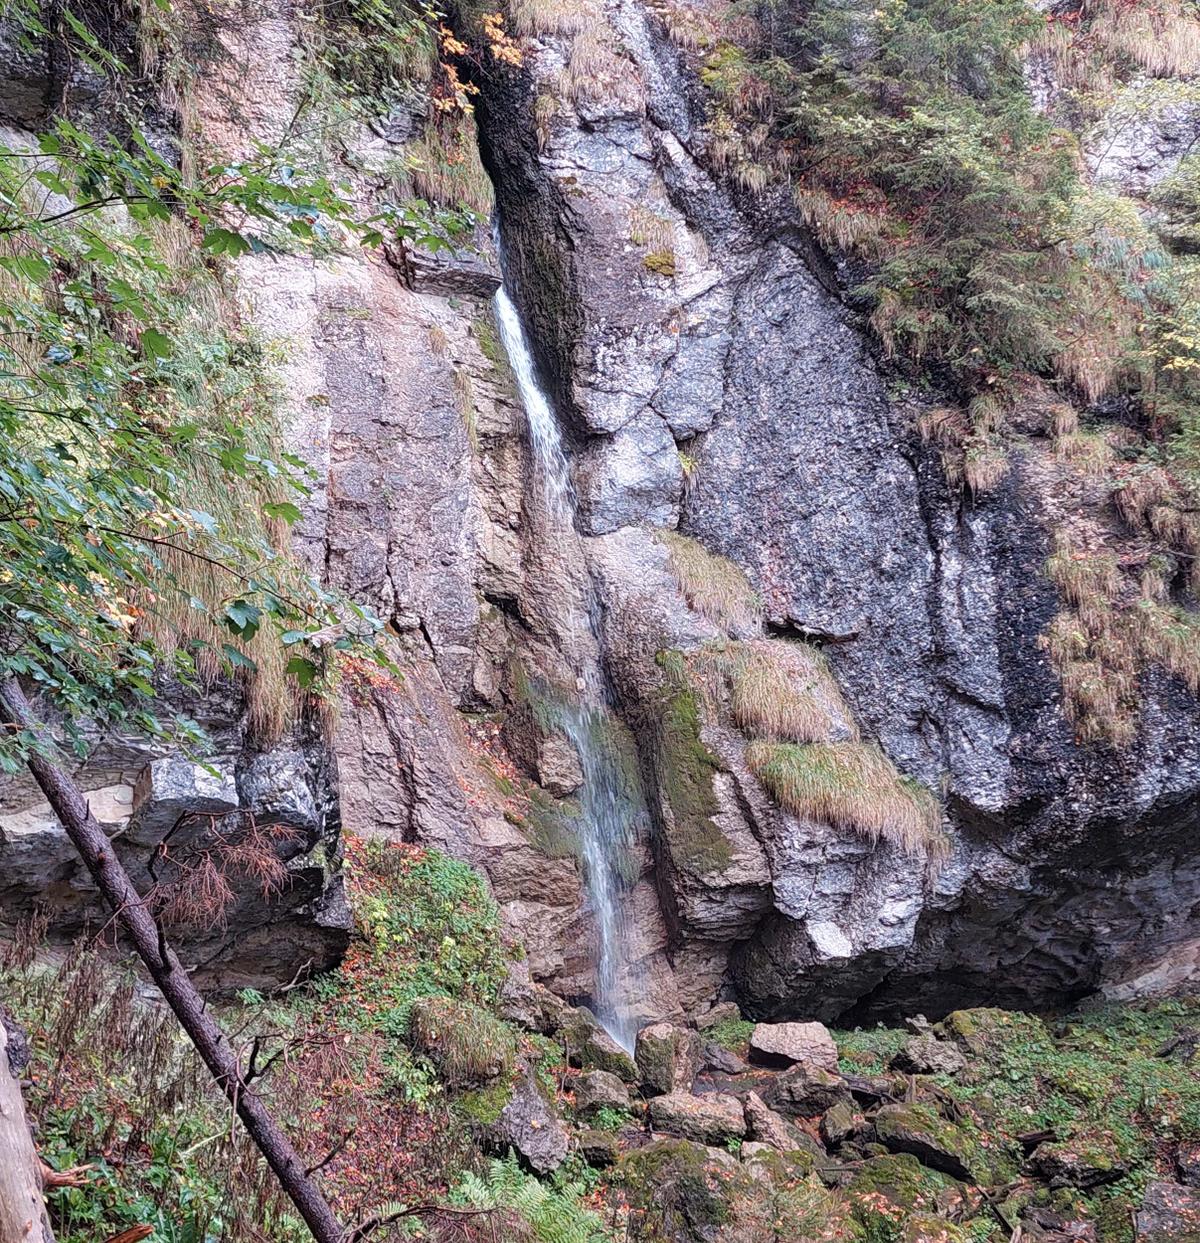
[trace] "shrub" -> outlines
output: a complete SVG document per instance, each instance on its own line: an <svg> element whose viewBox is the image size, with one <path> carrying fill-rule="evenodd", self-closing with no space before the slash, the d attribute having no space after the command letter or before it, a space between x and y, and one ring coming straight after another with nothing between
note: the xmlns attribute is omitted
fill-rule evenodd
<svg viewBox="0 0 1200 1243"><path fill-rule="evenodd" d="M732 634L756 633L761 627L761 607L759 599L744 572L729 559L711 552L697 541L675 531L659 530L655 536L668 550L670 567L689 606Z"/></svg>
<svg viewBox="0 0 1200 1243"><path fill-rule="evenodd" d="M878 745L858 742L800 745L754 741L747 750L748 763L778 805L792 815L856 831L874 841L882 840L907 852L934 856L946 853L947 843L941 829L941 808L931 794L916 782L900 775Z"/></svg>
<svg viewBox="0 0 1200 1243"><path fill-rule="evenodd" d="M413 1004L409 1021L409 1038L414 1047L429 1056L449 1085L457 1087L491 1080L511 1072L516 1052L516 1042L512 1031L497 1017L471 1002L445 997L426 997L418 1000Z"/></svg>

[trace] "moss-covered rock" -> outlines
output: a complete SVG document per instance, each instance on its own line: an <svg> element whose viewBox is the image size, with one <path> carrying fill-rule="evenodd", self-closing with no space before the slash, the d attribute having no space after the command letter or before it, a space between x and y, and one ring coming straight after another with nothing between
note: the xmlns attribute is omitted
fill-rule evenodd
<svg viewBox="0 0 1200 1243"><path fill-rule="evenodd" d="M570 1064L577 1067L604 1070L627 1082L637 1082L638 1070L634 1061L603 1028L593 1014L583 1006L564 1015L560 1032L565 1044Z"/></svg>
<svg viewBox="0 0 1200 1243"><path fill-rule="evenodd" d="M970 1179L983 1163L975 1141L966 1130L940 1117L932 1107L922 1102L885 1105L872 1118L876 1135L880 1143L893 1152L910 1154L929 1167L962 1179Z"/></svg>
<svg viewBox="0 0 1200 1243"><path fill-rule="evenodd" d="M699 1069L701 1057L701 1038L696 1031L665 1022L651 1025L638 1032L635 1049L635 1060L643 1090L648 1094L661 1094L689 1090Z"/></svg>
<svg viewBox="0 0 1200 1243"><path fill-rule="evenodd" d="M1035 1150L1030 1163L1031 1167L1054 1188L1061 1187L1091 1188L1115 1181L1124 1176L1126 1169L1111 1138L1106 1136L1096 1136L1085 1132L1073 1140L1054 1143L1043 1143Z"/></svg>
<svg viewBox="0 0 1200 1243"><path fill-rule="evenodd" d="M946 1189L954 1186L950 1178L921 1164L916 1157L909 1154L887 1154L869 1157L857 1167L845 1190L858 1214L861 1206L880 1200L908 1214L932 1210L938 1198Z"/></svg>
<svg viewBox="0 0 1200 1243"><path fill-rule="evenodd" d="M681 1136L698 1142L719 1144L746 1135L746 1125L741 1102L736 1097L717 1092L695 1097L683 1091L651 1098L648 1108L650 1120L655 1130Z"/></svg>
<svg viewBox="0 0 1200 1243"><path fill-rule="evenodd" d="M617 1178L631 1206L630 1238L640 1243L710 1243L733 1216L732 1202L738 1163L728 1154L682 1139L661 1139L626 1155L620 1164Z"/></svg>

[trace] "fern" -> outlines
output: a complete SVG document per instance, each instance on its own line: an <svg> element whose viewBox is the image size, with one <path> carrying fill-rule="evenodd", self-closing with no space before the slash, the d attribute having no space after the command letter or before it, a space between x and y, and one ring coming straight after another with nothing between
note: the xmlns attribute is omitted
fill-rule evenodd
<svg viewBox="0 0 1200 1243"><path fill-rule="evenodd" d="M542 1243L612 1243L600 1219L578 1203L581 1187L574 1184L553 1187L524 1172L511 1152L507 1160L492 1160L483 1174L465 1172L452 1194L451 1200L458 1206L490 1210L514 1216L527 1224L532 1238Z"/></svg>

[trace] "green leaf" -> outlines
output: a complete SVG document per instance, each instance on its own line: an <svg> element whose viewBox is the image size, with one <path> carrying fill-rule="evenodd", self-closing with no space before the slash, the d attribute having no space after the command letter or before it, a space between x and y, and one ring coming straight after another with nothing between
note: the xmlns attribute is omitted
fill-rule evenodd
<svg viewBox="0 0 1200 1243"><path fill-rule="evenodd" d="M233 633L246 640L253 638L260 628L262 616L262 610L248 601L238 600L227 605L224 612L225 624Z"/></svg>
<svg viewBox="0 0 1200 1243"><path fill-rule="evenodd" d="M217 254L226 254L236 257L250 253L253 246L240 234L221 227L209 229L202 242L202 248Z"/></svg>
<svg viewBox="0 0 1200 1243"><path fill-rule="evenodd" d="M263 507L264 514L269 518L280 519L291 525L300 519L302 515L300 509L290 502L267 503Z"/></svg>
<svg viewBox="0 0 1200 1243"><path fill-rule="evenodd" d="M52 266L46 259L33 255L10 255L0 257L0 268L33 282L40 283L46 280L52 272Z"/></svg>
<svg viewBox="0 0 1200 1243"><path fill-rule="evenodd" d="M249 656L228 644L222 644L222 650L225 658L229 664L235 667L244 668L252 671L257 669L257 665Z"/></svg>
<svg viewBox="0 0 1200 1243"><path fill-rule="evenodd" d="M143 330L140 340L143 351L147 357L155 359L162 359L170 356L174 350L174 342L164 334L155 329L148 328Z"/></svg>
<svg viewBox="0 0 1200 1243"><path fill-rule="evenodd" d="M315 680L318 674L318 668L313 662L301 657L291 657L286 666L286 672L295 677L301 688L308 688Z"/></svg>

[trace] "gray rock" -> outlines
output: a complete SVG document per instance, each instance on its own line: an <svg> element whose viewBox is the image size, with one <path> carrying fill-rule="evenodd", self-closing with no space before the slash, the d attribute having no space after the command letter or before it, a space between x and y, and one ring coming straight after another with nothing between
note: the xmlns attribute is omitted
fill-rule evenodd
<svg viewBox="0 0 1200 1243"><path fill-rule="evenodd" d="M202 765L184 758L172 756L152 761L140 774L134 788L133 805L127 837L132 841L148 844L157 842L186 815L224 815L239 808L239 796L232 762L215 758Z"/></svg>
<svg viewBox="0 0 1200 1243"><path fill-rule="evenodd" d="M771 1086L768 1097L769 1104L780 1112L794 1116L812 1117L825 1112L840 1102L848 1103L851 1099L848 1086L840 1076L816 1066L802 1063L781 1074Z"/></svg>
<svg viewBox="0 0 1200 1243"><path fill-rule="evenodd" d="M558 734L549 734L542 742L538 750L537 771L539 784L550 793L558 797L566 797L576 792L583 783L583 773L577 752L569 740Z"/></svg>
<svg viewBox="0 0 1200 1243"><path fill-rule="evenodd" d="M751 1069L748 1063L724 1047L711 1041L704 1041L701 1046L700 1056L702 1067L730 1075L745 1073Z"/></svg>
<svg viewBox="0 0 1200 1243"><path fill-rule="evenodd" d="M648 1094L664 1094L689 1091L700 1066L701 1054L701 1039L696 1031L668 1023L658 1023L642 1029L638 1032L635 1047L635 1058L641 1085Z"/></svg>
<svg viewBox="0 0 1200 1243"><path fill-rule="evenodd" d="M582 1072L574 1081L575 1107L579 1113L586 1114L603 1107L626 1111L630 1106L630 1095L627 1087L616 1075L600 1070Z"/></svg>
<svg viewBox="0 0 1200 1243"><path fill-rule="evenodd" d="M966 1059L958 1045L950 1041L939 1041L931 1032L911 1038L890 1062L892 1067L905 1073L922 1074L941 1074L954 1075L966 1067Z"/></svg>
<svg viewBox="0 0 1200 1243"><path fill-rule="evenodd" d="M913 1155L925 1165L960 1179L973 1178L972 1170L979 1162L979 1155L970 1136L958 1126L943 1119L928 1104L905 1104L885 1105L872 1118L877 1140L892 1152Z"/></svg>
<svg viewBox="0 0 1200 1243"><path fill-rule="evenodd" d="M831 1035L823 1024L815 1022L761 1023L754 1028L750 1040L750 1055L753 1062L766 1065L786 1066L804 1062L834 1073L838 1068L838 1051Z"/></svg>
<svg viewBox="0 0 1200 1243"><path fill-rule="evenodd" d="M650 1123L654 1130L706 1144L723 1144L727 1139L743 1137L747 1131L741 1102L735 1097L720 1093L709 1093L702 1096L693 1096L685 1092L676 1092L652 1098L648 1105Z"/></svg>
<svg viewBox="0 0 1200 1243"><path fill-rule="evenodd" d="M769 1108L758 1094L752 1091L748 1093L743 1103L747 1134L752 1140L780 1151L804 1150L817 1155L824 1155L811 1137L780 1114Z"/></svg>
<svg viewBox="0 0 1200 1243"><path fill-rule="evenodd" d="M1140 1243L1195 1243L1200 1237L1200 1192L1173 1182L1157 1180L1148 1185L1141 1205L1136 1214L1136 1236Z"/></svg>
<svg viewBox="0 0 1200 1243"><path fill-rule="evenodd" d="M493 1127L493 1141L502 1152L506 1145L511 1146L532 1169L539 1173L549 1173L558 1168L566 1157L569 1145L569 1133L541 1092L534 1074L527 1066L520 1069L511 1097Z"/></svg>

